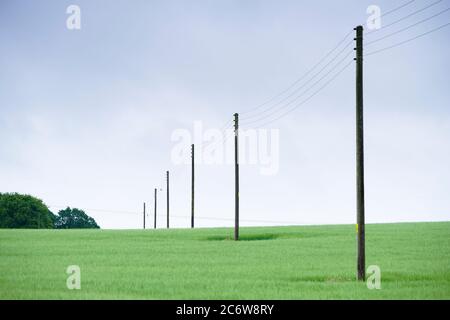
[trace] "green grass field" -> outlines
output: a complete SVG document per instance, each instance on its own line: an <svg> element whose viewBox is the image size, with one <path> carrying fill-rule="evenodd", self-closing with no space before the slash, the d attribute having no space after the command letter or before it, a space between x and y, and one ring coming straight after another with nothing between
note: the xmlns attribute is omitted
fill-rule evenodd
<svg viewBox="0 0 450 320"><path fill-rule="evenodd" d="M378 265L381 269L381 290L369 290L364 283L355 281L356 242L355 225L241 228L242 241L237 242L230 240L232 229L219 228L211 229L135 230L131 231L89 230L0 230L0 299L450 299L450 222L435 223L411 223L366 225L367 265ZM78 265L81 269L81 290L68 290L66 286L66 268L70 265Z"/></svg>

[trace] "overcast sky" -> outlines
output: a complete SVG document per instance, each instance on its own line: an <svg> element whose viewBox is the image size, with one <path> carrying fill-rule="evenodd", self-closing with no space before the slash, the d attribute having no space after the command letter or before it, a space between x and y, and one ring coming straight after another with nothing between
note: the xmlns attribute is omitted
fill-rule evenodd
<svg viewBox="0 0 450 320"><path fill-rule="evenodd" d="M104 228L142 228L142 203L147 201L149 221L153 222L153 189L158 186L158 227L165 226L165 171L170 170L172 227L188 227L190 222L190 164L177 164L172 155L178 144L171 138L184 130L193 131L195 121L206 129L221 128L237 112L244 114L289 87L357 25L366 22L368 5L379 5L382 14L408 1L308 1L97 1L22 1L2 0L0 6L0 192L20 192L40 197L55 213L64 206L82 208ZM366 222L379 222L450 220L450 134L449 51L450 26L405 44L365 58L364 83L366 187ZM277 168L271 175L262 174L261 163L241 165L241 225L352 223L356 222L355 171L355 68L353 63L315 96L282 118L261 128L279 136L279 147L271 156ZM219 164L200 163L196 168L196 225L201 226L232 226L234 214L234 165L226 162ZM448 11L416 26L368 46L365 52L383 48L431 30L450 21ZM445 0L417 14L365 37L366 44L440 12L450 6L449 1ZM430 0L418 0L381 18L382 27L435 2ZM68 30L66 8L73 3L81 8L81 30ZM202 159L201 142L197 137L198 156ZM257 115L264 107L246 115ZM353 32L345 42L352 41Z"/></svg>

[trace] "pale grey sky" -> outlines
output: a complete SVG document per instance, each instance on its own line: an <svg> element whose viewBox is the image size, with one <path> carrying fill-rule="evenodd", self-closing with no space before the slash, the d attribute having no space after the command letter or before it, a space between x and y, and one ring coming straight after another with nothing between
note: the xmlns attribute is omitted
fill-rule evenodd
<svg viewBox="0 0 450 320"><path fill-rule="evenodd" d="M56 213L59 205L82 208L104 228L140 228L142 224L142 201L147 202L152 223L153 187L164 187L165 170L171 170L171 226L188 227L190 219L190 166L173 164L170 154L175 145L170 136L178 129L193 130L194 121L200 121L205 128L220 128L234 113L249 110L287 88L313 65L354 27L367 19L366 7L373 4L380 6L382 14L408 1L272 1L25 1L2 0L0 4L0 192L20 192L40 197ZM450 220L450 146L450 120L448 80L450 27L364 59L366 183L366 221L373 222ZM279 130L279 171L274 176L261 175L258 165L241 165L241 225L355 223L355 78L353 64L315 97L285 117L265 127ZM232 226L234 214L234 165L203 165L196 167L196 210L198 226ZM448 10L432 19L366 48L366 52L386 47L431 30L450 21ZM374 40L445 10L450 4L444 0L426 10L366 37L366 41ZM418 0L382 18L382 27L437 1ZM68 30L66 9L71 3L81 7L81 30ZM159 193L159 214L165 214L165 189ZM165 216L159 216L159 226L164 227Z"/></svg>

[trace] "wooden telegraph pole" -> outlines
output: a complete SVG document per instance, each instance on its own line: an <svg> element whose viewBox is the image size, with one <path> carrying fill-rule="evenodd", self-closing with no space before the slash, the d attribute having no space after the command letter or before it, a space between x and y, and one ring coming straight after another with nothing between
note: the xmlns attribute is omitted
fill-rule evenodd
<svg viewBox="0 0 450 320"><path fill-rule="evenodd" d="M144 201L143 206L143 229L145 230L146 221L145 220L146 216L145 218L146 214L146 205Z"/></svg>
<svg viewBox="0 0 450 320"><path fill-rule="evenodd" d="M157 188L155 188L154 191L154 229L156 229L157 225Z"/></svg>
<svg viewBox="0 0 450 320"><path fill-rule="evenodd" d="M191 147L191 159L192 157L191 166L191 228L194 228L194 172L194 163L195 159L194 148L194 144L192 144Z"/></svg>
<svg viewBox="0 0 450 320"><path fill-rule="evenodd" d="M357 279L364 281L365 279L365 218L364 195L364 170L363 125L363 26L358 26L354 29L356 32L356 49L356 59L355 57L356 65L356 170L357 202L357 223L356 227L357 233Z"/></svg>
<svg viewBox="0 0 450 320"><path fill-rule="evenodd" d="M166 181L167 185L166 186L167 196L166 198L167 202L166 206L167 210L167 228L169 228L169 171L166 171Z"/></svg>
<svg viewBox="0 0 450 320"><path fill-rule="evenodd" d="M238 123L239 117L238 113L234 113L234 121L235 143L235 223L234 236L234 240L239 240L239 173L238 152L238 127L239 129Z"/></svg>

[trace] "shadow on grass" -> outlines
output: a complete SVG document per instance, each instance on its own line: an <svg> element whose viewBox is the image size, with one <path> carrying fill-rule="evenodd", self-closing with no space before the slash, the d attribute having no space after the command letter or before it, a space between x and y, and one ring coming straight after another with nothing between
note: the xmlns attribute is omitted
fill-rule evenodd
<svg viewBox="0 0 450 320"><path fill-rule="evenodd" d="M445 281L445 275L438 274L434 275L412 274L396 272L387 272L381 276L382 282L393 282L391 283L400 282L429 281L436 281L438 280ZM292 277L286 279L290 282L312 282L333 284L334 283L349 283L356 282L356 276L344 275L310 275L312 276Z"/></svg>
<svg viewBox="0 0 450 320"><path fill-rule="evenodd" d="M397 282L401 281L405 282L422 281L448 281L448 275L441 273L421 274L417 273L399 272L382 272L382 281L387 282Z"/></svg>
<svg viewBox="0 0 450 320"><path fill-rule="evenodd" d="M239 241L251 241L272 240L279 239L296 238L300 238L304 237L304 235L300 233L282 233L278 234L274 233L263 233L261 234L241 234L239 237ZM211 236L204 238L205 240L214 241L219 241L234 240L234 236L232 235L221 235L219 236Z"/></svg>
<svg viewBox="0 0 450 320"><path fill-rule="evenodd" d="M331 283L337 283L350 282L355 280L355 278L353 278L345 276L338 276L340 275L332 276L317 275L315 276L308 276L289 278L290 283L291 282L310 282Z"/></svg>
<svg viewBox="0 0 450 320"><path fill-rule="evenodd" d="M262 233L249 232L249 233L244 230L239 235L239 241L262 241L266 240L289 239L299 239L320 238L324 239L326 238L339 236L341 234L331 231L316 231L312 232L309 230L301 230L292 232L260 232ZM203 236L205 237L198 238L199 240L214 241L228 241L234 240L234 236L232 232L226 234ZM343 236L347 236L347 234L343 234Z"/></svg>

